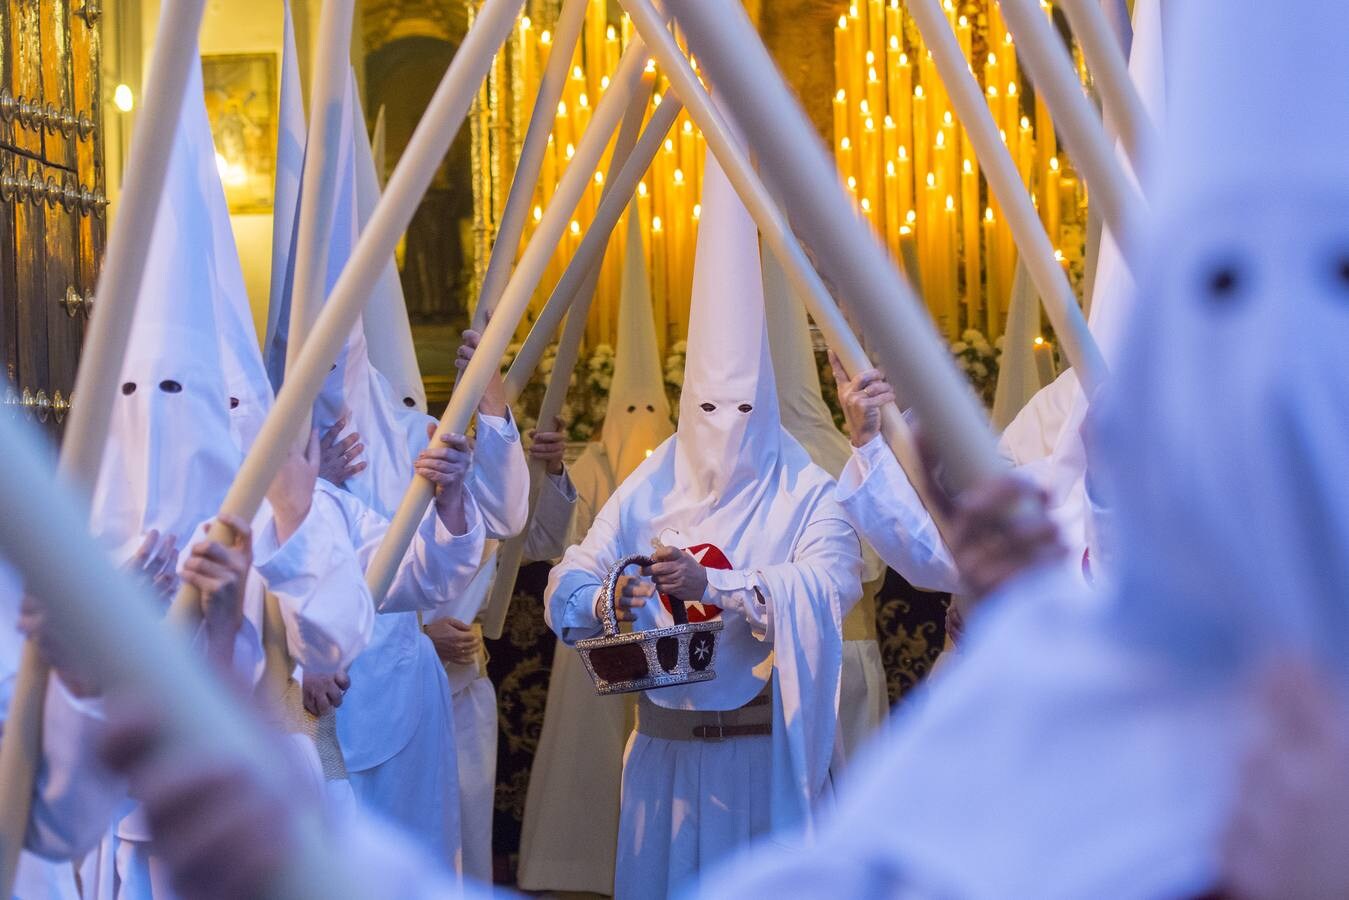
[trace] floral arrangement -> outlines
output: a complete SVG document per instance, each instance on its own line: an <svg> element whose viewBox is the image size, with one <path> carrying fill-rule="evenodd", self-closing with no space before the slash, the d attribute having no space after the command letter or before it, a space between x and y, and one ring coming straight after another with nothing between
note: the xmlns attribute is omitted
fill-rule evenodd
<svg viewBox="0 0 1349 900"><path fill-rule="evenodd" d="M976 329L966 329L959 340L950 346L957 365L967 377L976 393L986 407L991 408L996 390L1002 352L1002 337L998 338L996 346L989 343L984 334Z"/></svg>

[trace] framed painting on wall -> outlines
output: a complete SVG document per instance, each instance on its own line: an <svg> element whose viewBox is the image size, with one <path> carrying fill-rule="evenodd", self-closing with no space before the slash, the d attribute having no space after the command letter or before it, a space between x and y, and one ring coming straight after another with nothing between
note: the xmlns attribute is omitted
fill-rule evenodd
<svg viewBox="0 0 1349 900"><path fill-rule="evenodd" d="M216 159L231 214L268 213L274 208L275 150L278 112L277 58L274 53L203 55L202 61L206 104L216 150Z"/></svg>

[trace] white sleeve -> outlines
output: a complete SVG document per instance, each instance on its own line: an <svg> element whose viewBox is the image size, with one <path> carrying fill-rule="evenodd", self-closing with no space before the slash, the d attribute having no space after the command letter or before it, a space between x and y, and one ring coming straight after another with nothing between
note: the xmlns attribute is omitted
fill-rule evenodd
<svg viewBox="0 0 1349 900"><path fill-rule="evenodd" d="M487 538L504 540L519 534L524 530L528 516L529 496L529 473L518 429L509 413L505 418L484 415L479 413L473 465L469 483L470 492L478 502L483 516Z"/></svg>
<svg viewBox="0 0 1349 900"><path fill-rule="evenodd" d="M615 494L599 512L582 542L568 548L560 563L551 570L545 596L545 618L550 628L567 644L598 635L602 626L595 614L595 601L608 571L618 561L617 520L619 496Z"/></svg>
<svg viewBox="0 0 1349 900"><path fill-rule="evenodd" d="M97 756L97 746L105 724L101 700L81 700L72 696L58 677L51 677L44 710L43 753L25 840L25 849L52 860L67 860L79 857L97 844L127 798L125 782L108 772Z"/></svg>
<svg viewBox="0 0 1349 900"><path fill-rule="evenodd" d="M370 643L374 625L374 608L347 524L343 509L325 485L315 491L312 508L299 529L282 545L278 545L275 524L269 513L255 532L254 565L272 593L276 595L285 624L289 653L307 671L326 674L344 670Z"/></svg>
<svg viewBox="0 0 1349 900"><path fill-rule="evenodd" d="M434 504L429 506L384 598L376 609L380 614L434 609L450 596L462 591L472 579L481 560L484 540L483 518L472 496L467 496L465 506L468 529L464 535L452 535L441 522ZM389 521L346 492L333 490L325 494L340 514L362 572L368 568L389 529ZM366 591L367 604L372 603Z"/></svg>
<svg viewBox="0 0 1349 900"><path fill-rule="evenodd" d="M853 529L839 516L837 507L830 504L812 517L793 550L792 559L786 563L755 570L707 570L708 588L705 600L727 609L738 609L749 624L752 632L760 641L773 642L775 619L782 614L781 604L796 604L808 597L837 597L840 605L840 616L845 615L860 598L862 563L859 540Z"/></svg>
<svg viewBox="0 0 1349 900"><path fill-rule="evenodd" d="M523 557L529 560L547 560L559 558L565 550L577 501L577 493L565 471L559 476L547 475L541 489L534 517L527 534Z"/></svg>
<svg viewBox="0 0 1349 900"><path fill-rule="evenodd" d="M466 590L477 573L482 560L485 537L483 518L476 503L469 496L466 500L467 530L463 535L455 535L447 529L432 507L424 518L390 589L379 608L380 613L433 610Z"/></svg>
<svg viewBox="0 0 1349 900"><path fill-rule="evenodd" d="M935 591L954 592L959 589L959 580L954 561L917 493L882 438L878 436L861 448L856 449L838 480L835 497L852 526L876 551L886 563L917 588Z"/></svg>

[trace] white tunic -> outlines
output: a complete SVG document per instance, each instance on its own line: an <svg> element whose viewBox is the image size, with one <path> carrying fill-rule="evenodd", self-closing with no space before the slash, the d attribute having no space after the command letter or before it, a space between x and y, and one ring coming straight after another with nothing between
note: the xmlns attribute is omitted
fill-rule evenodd
<svg viewBox="0 0 1349 900"><path fill-rule="evenodd" d="M625 762L615 892L621 897L662 897L749 839L779 826L809 824L811 808L827 788L828 765L833 751L841 662L841 618L861 593L859 542L829 496L833 485L789 435L781 433L782 459L754 493L760 499L735 534L710 533L690 523L683 534L644 512L657 507L672 481L678 436L665 444L617 490L580 545L572 547L550 577L548 608L549 625L568 643L600 633L593 606L603 578L614 561L633 552L649 552L652 538L707 554L713 541L732 547L731 570L708 570L709 592L693 614L720 615L726 626L720 636L715 681L651 692L650 699L661 706L693 710L729 710L746 704L771 680L773 736L732 739L723 743L668 741L634 733ZM667 626L674 621L661 603L638 609L637 629Z"/></svg>
<svg viewBox="0 0 1349 900"><path fill-rule="evenodd" d="M475 663L464 665L441 660L451 688L455 717L465 877L489 884L493 873L492 845L499 724L495 687L486 674L486 652L484 647ZM567 478L550 478L540 494L540 501L526 539L523 556L527 560L556 558L564 549L574 496ZM499 568L499 541L487 540L482 562L467 589L446 597L443 603L424 617L427 623L450 617L472 624L488 603Z"/></svg>
<svg viewBox="0 0 1349 900"><path fill-rule="evenodd" d="M452 688L430 640L422 633L419 613L429 613L468 590L484 553L484 540L505 528L521 528L527 507L527 486L522 493L516 479L502 478L498 466L484 461L518 459L523 469L518 432L510 419L479 416L475 464L470 477L472 532L463 538L449 535L433 514L429 514L413 550L427 567L440 567L440 572L420 581L399 613L379 615L373 644L351 669L351 687L337 713L338 733L353 788L360 802L410 829L445 865L460 869L463 864L463 824L461 819L458 747L460 741ZM426 446L425 418L409 417L406 439L410 449ZM363 561L368 562L384 532L369 531ZM482 731L469 726L470 735Z"/></svg>
<svg viewBox="0 0 1349 900"><path fill-rule="evenodd" d="M76 898L73 860L95 845L102 836L124 794L124 786L104 771L95 753L103 719L99 700L83 701L72 696L58 676L51 678L47 692L43 724L43 755L36 782L33 803L13 895L17 898ZM7 719L23 643L16 626L21 588L8 567L0 563L0 731Z"/></svg>
<svg viewBox="0 0 1349 900"><path fill-rule="evenodd" d="M368 643L376 616L345 522L338 516L340 494L320 482L310 514L285 544L277 545L274 525L266 507L255 522L254 570L250 573L245 596L245 620L235 641L234 670L255 686L262 679L265 660L261 641L266 593L277 596L291 654L300 666L316 672L336 672L350 664ZM88 896L102 898L168 898L174 896L150 850L150 832L138 806L128 800L117 823L106 836L98 852L87 857L81 871Z"/></svg>

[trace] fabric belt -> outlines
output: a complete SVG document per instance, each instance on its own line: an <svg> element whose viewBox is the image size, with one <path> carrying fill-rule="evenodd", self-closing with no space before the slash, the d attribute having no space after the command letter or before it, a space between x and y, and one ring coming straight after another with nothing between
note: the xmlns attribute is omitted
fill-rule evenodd
<svg viewBox="0 0 1349 900"><path fill-rule="evenodd" d="M657 706L643 694L638 700L636 729L639 734L658 739L674 741L718 741L742 737L768 736L772 734L771 681L765 691L739 708L727 711L675 710Z"/></svg>

